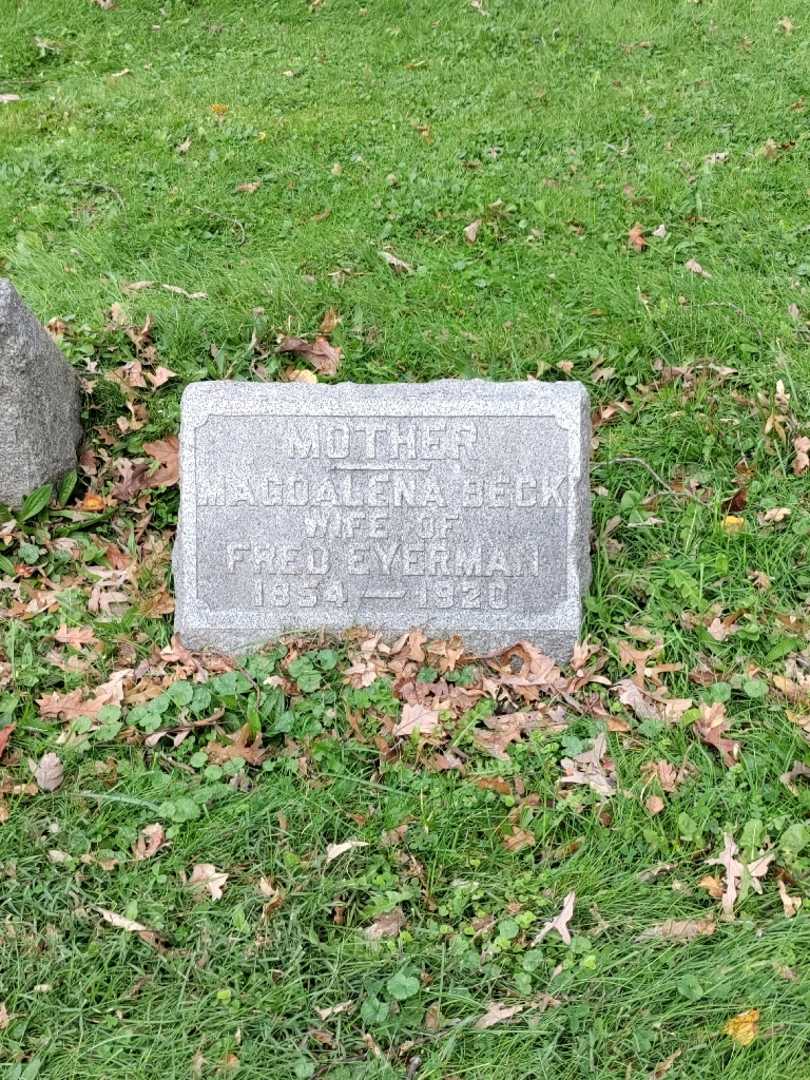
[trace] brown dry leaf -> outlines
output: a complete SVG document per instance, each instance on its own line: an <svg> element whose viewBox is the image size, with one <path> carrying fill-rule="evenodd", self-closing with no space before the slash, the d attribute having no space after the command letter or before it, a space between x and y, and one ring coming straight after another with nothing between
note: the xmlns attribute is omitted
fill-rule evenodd
<svg viewBox="0 0 810 1080"><path fill-rule="evenodd" d="M113 674L110 680L96 688L92 698L82 700L85 690L81 688L62 694L54 691L48 696L37 699L40 717L60 716L67 723L80 717L95 717L104 705L120 705L124 697L124 684L132 675L131 669L120 669Z"/></svg>
<svg viewBox="0 0 810 1080"><path fill-rule="evenodd" d="M645 695L636 683L631 679L623 679L616 686L620 702L630 708L639 720L660 720L660 712L655 702Z"/></svg>
<svg viewBox="0 0 810 1080"><path fill-rule="evenodd" d="M422 735L427 735L434 732L439 722L439 715L437 711L428 708L420 704L404 704L401 719L394 730L394 736L399 737L408 736L414 733Z"/></svg>
<svg viewBox="0 0 810 1080"><path fill-rule="evenodd" d="M351 850L368 846L367 842L352 839L341 843L333 844L328 845L326 853L326 864L328 865L341 855Z"/></svg>
<svg viewBox="0 0 810 1080"><path fill-rule="evenodd" d="M686 942L691 941L700 936L708 936L713 934L717 928L713 919L699 919L695 920L669 920L646 929L634 939L637 944L652 941L675 941Z"/></svg>
<svg viewBox="0 0 810 1080"><path fill-rule="evenodd" d="M693 725L693 729L701 740L708 745L713 747L720 753L723 763L728 767L732 767L737 761L740 751L740 744L735 740L724 737L730 721L725 714L725 706L721 701L712 704L700 703L700 717Z"/></svg>
<svg viewBox="0 0 810 1080"><path fill-rule="evenodd" d="M10 738L16 727L16 723L12 723L0 728L0 759L1 759L8 745Z"/></svg>
<svg viewBox="0 0 810 1080"><path fill-rule="evenodd" d="M712 898L718 900L722 898L724 890L723 885L719 878L713 875L703 875L697 883L699 887L705 889Z"/></svg>
<svg viewBox="0 0 810 1080"><path fill-rule="evenodd" d="M381 249L378 253L395 273L409 273L413 272L413 267L392 253Z"/></svg>
<svg viewBox="0 0 810 1080"><path fill-rule="evenodd" d="M609 797L616 793L617 786L611 759L604 757L607 743L607 735L602 731L594 740L592 748L577 755L573 758L563 758L560 763L565 773L559 780L559 785L587 785L596 793L605 797Z"/></svg>
<svg viewBox="0 0 810 1080"><path fill-rule="evenodd" d="M249 723L245 724L239 730L227 746L217 742L209 742L206 747L206 752L211 762L220 765L235 758L240 758L250 765L256 767L260 766L267 756L268 750L262 747L262 734L259 730L253 737Z"/></svg>
<svg viewBox="0 0 810 1080"><path fill-rule="evenodd" d="M125 930L134 933L140 933L148 929L145 925L109 910L101 908L96 908L101 917L110 925L116 928Z"/></svg>
<svg viewBox="0 0 810 1080"><path fill-rule="evenodd" d="M488 1007L486 1011L475 1023L474 1029L480 1031L485 1030L495 1025L511 1018L521 1012L526 1006L525 1004L507 1005L493 1001Z"/></svg>
<svg viewBox="0 0 810 1080"><path fill-rule="evenodd" d="M368 940L377 941L386 938L396 938L405 924L406 920L401 908L395 907L392 911L379 915L365 931Z"/></svg>
<svg viewBox="0 0 810 1080"><path fill-rule="evenodd" d="M723 531L730 535L736 535L743 531L745 527L745 519L741 517L733 515L728 515L723 518L722 525Z"/></svg>
<svg viewBox="0 0 810 1080"><path fill-rule="evenodd" d="M799 761L795 761L790 770L785 773L780 775L780 780L794 795L798 796L799 792L794 781L800 778L810 778L810 767Z"/></svg>
<svg viewBox="0 0 810 1080"><path fill-rule="evenodd" d="M717 642L723 642L736 631L737 627L733 623L729 624L717 615L709 624L706 628L709 635Z"/></svg>
<svg viewBox="0 0 810 1080"><path fill-rule="evenodd" d="M476 242L480 228L482 224L482 219L475 219L464 228L463 232L465 239L468 244L473 244Z"/></svg>
<svg viewBox="0 0 810 1080"><path fill-rule="evenodd" d="M321 1008L315 1008L315 1012L321 1020L327 1020L334 1016L341 1015L353 1011L355 1002L348 1000L329 1007Z"/></svg>
<svg viewBox="0 0 810 1080"><path fill-rule="evenodd" d="M744 867L735 857L738 849L731 834L725 833L724 838L724 847L719 857L706 860L707 865L720 865L726 870L726 884L721 898L723 914L728 919L733 919L733 909L738 895L740 882Z"/></svg>
<svg viewBox="0 0 810 1080"><path fill-rule="evenodd" d="M207 891L211 899L215 901L220 899L229 876L226 872L220 871L212 864L197 864L193 867L189 883L198 895L199 898L203 898L203 894Z"/></svg>
<svg viewBox="0 0 810 1080"><path fill-rule="evenodd" d="M220 103L214 103L210 105L210 110L218 117L222 117L228 113L230 107L226 104Z"/></svg>
<svg viewBox="0 0 810 1080"><path fill-rule="evenodd" d="M711 274L705 270L697 260L691 259L686 261L685 268L694 274L706 278L711 278Z"/></svg>
<svg viewBox="0 0 810 1080"><path fill-rule="evenodd" d="M144 443L143 450L160 463L160 468L149 477L145 486L149 487L170 486L177 484L179 477L179 438L173 435L160 440Z"/></svg>
<svg viewBox="0 0 810 1080"><path fill-rule="evenodd" d="M528 847L534 846L536 842L534 835L530 832L519 827L515 826L510 834L504 837L503 844L507 851L511 853L515 853Z"/></svg>
<svg viewBox="0 0 810 1080"><path fill-rule="evenodd" d="M662 812L665 808L665 802L659 795L650 795L645 802L646 808L651 815L656 815Z"/></svg>
<svg viewBox="0 0 810 1080"><path fill-rule="evenodd" d="M163 283L160 287L165 291L182 296L190 300L205 299L209 298L207 292L201 291L190 292L182 287L176 285Z"/></svg>
<svg viewBox="0 0 810 1080"><path fill-rule="evenodd" d="M636 252L641 253L649 245L645 238L643 228L640 223L635 223L630 229L628 233L628 245L633 248Z"/></svg>
<svg viewBox="0 0 810 1080"><path fill-rule="evenodd" d="M143 861L153 857L161 847L167 843L163 826L159 823L154 823L143 828L133 846L133 857L135 861Z"/></svg>
<svg viewBox="0 0 810 1080"><path fill-rule="evenodd" d="M768 510L763 513L759 513L757 517L759 524L763 526L782 523L792 512L790 508L786 507L776 507Z"/></svg>
<svg viewBox="0 0 810 1080"><path fill-rule="evenodd" d="M147 371L145 374L146 379L151 383L153 389L156 389L163 385L172 378L176 377L176 373L164 366L158 366L153 373Z"/></svg>
<svg viewBox="0 0 810 1080"><path fill-rule="evenodd" d="M8 104L20 101L21 99L20 95L9 93L0 94L0 104Z"/></svg>
<svg viewBox="0 0 810 1080"><path fill-rule="evenodd" d="M331 345L324 336L317 336L314 342L310 342L303 338L284 336L278 344L278 352L288 353L300 356L309 361L318 373L325 376L335 376L342 357L342 350L338 347Z"/></svg>
<svg viewBox="0 0 810 1080"><path fill-rule="evenodd" d="M53 636L55 641L61 644L66 644L78 647L87 644L96 646L100 644L98 640L95 636L92 628L88 626L74 627L69 627L63 622Z"/></svg>
<svg viewBox="0 0 810 1080"><path fill-rule="evenodd" d="M92 492L88 492L84 497L78 507L82 512L98 512L104 510L106 505L104 498L99 494Z"/></svg>
<svg viewBox="0 0 810 1080"><path fill-rule="evenodd" d="M279 908L283 902L284 898L284 894L279 890L269 878L262 876L259 881L258 885L258 889L265 901L262 908L262 918L265 920Z"/></svg>
<svg viewBox="0 0 810 1080"><path fill-rule="evenodd" d="M576 898L576 891L571 891L565 896L560 913L553 919L545 923L533 941L533 946L539 943L552 931L556 931L566 945L571 944L571 936L568 925L573 915Z"/></svg>
<svg viewBox="0 0 810 1080"><path fill-rule="evenodd" d="M262 181L258 181L241 183L236 186L235 190L236 192L252 194L256 192L261 187Z"/></svg>
<svg viewBox="0 0 810 1080"><path fill-rule="evenodd" d="M5 1002L0 1002L0 1031L4 1030L9 1026L10 1018Z"/></svg>
<svg viewBox="0 0 810 1080"><path fill-rule="evenodd" d="M324 335L328 337L335 329L341 321L341 316L334 307L330 307L323 315L319 328L320 334Z"/></svg>
<svg viewBox="0 0 810 1080"><path fill-rule="evenodd" d="M786 918L793 918L797 913L801 907L803 902L801 897L789 895L784 880L780 876L777 880L778 890Z"/></svg>
<svg viewBox="0 0 810 1080"><path fill-rule="evenodd" d="M141 280L133 282L120 284L123 292L129 294L151 288L155 285L155 282L151 280ZM120 308L120 305L112 305L117 308Z"/></svg>
<svg viewBox="0 0 810 1080"><path fill-rule="evenodd" d="M754 1008L741 1013L730 1019L723 1028L723 1033L727 1035L740 1046L745 1047L753 1043L757 1033L761 1010Z"/></svg>
<svg viewBox="0 0 810 1080"><path fill-rule="evenodd" d="M317 375L313 371L306 369L286 368L282 374L284 380L290 382L299 382L311 384L317 384L318 380Z"/></svg>
<svg viewBox="0 0 810 1080"><path fill-rule="evenodd" d="M176 152L181 155L185 155L189 150L192 144L192 141L190 137L188 137L180 143L174 148Z"/></svg>
<svg viewBox="0 0 810 1080"><path fill-rule="evenodd" d="M63 765L59 757L54 752L49 752L42 757L36 766L34 773L35 779L40 790L50 792L57 790L63 784L64 774Z"/></svg>
<svg viewBox="0 0 810 1080"><path fill-rule="evenodd" d="M798 476L810 469L810 437L804 436L798 436L793 441L793 446L796 455L793 464L793 469L794 475Z"/></svg>
<svg viewBox="0 0 810 1080"><path fill-rule="evenodd" d="M683 1053L683 1049L676 1049L674 1052L657 1064L649 1075L649 1080L660 1080L668 1074L675 1063Z"/></svg>

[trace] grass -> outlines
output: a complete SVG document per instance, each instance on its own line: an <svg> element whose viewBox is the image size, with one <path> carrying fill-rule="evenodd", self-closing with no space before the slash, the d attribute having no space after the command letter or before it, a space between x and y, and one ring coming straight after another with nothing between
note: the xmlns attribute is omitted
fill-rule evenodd
<svg viewBox="0 0 810 1080"><path fill-rule="evenodd" d="M193 2L0 0L0 91L21 98L0 107L0 266L43 320L63 320L63 348L92 386L85 418L100 476L80 475L72 506L90 490L108 498L116 462L177 430L180 389L195 378L283 377L290 362L272 349L278 333L313 335L330 306L343 316L331 338L344 352L339 378L372 382L457 377L582 379L599 419L594 457L594 576L584 632L600 645L610 681L634 673L619 646L661 637L667 694L726 704L742 757L731 770L682 723L639 721L609 690L588 686L564 736L533 735L498 762L476 750L460 717L456 735L471 761L465 776L431 771L418 744L381 759L372 737L401 706L385 678L365 692L345 686L346 644L313 650L291 688L214 681L198 715L222 708L231 731L248 718L272 750L260 769L208 763L205 728L176 747L142 745L156 714L113 706L101 724L56 722L35 701L145 665L140 681L165 689L177 672L154 656L171 639L170 619L146 603L166 588L176 493L152 492L55 544L65 516L53 507L8 533L5 548L1 716L18 724L3 763L8 783L28 780L26 759L58 750L67 779L54 794L7 795L8 820L0 826L2 880L0 1061L13 1080L178 1076L488 1078L660 1077L804 1078L810 1030L809 920L784 917L775 874L794 895L808 895L807 785L794 796L778 777L809 753L798 722L808 711L806 690L787 703L777 678L807 669L809 500L792 441L808 432L807 71L810 22L771 0L678 2L450 2ZM768 845L777 856L760 896L750 891L731 921L688 943L638 944L638 933L665 920L715 917L719 905L697 884L728 831L750 858ZM580 787L561 798L559 759L588 747L609 714L629 728L609 735L619 785L608 805ZM127 331L150 317L157 358L176 375L156 391L122 391L102 375L137 356ZM135 559L128 607L90 613L90 586L111 566L110 544ZM650 816L642 764L691 761L698 772ZM574 942L530 940L575 889ZM186 879L199 862L229 873L222 899L199 901ZM171 843L152 859L132 861L138 831L160 819ZM761 1009L758 1038L742 1047L721 1032L732 1015ZM61 624L92 627L100 647L56 650L52 638ZM100 909L135 920L161 935L161 949L105 922ZM527 1006L511 1020L480 1032L473 1026L492 1001ZM370 943L364 928L397 907L406 919L397 936ZM252 671L288 680L291 656L276 649ZM502 839L513 824L531 831L535 845L510 854ZM12 605L53 588L59 599L34 616ZM351 839L367 843L327 863L327 845ZM276 912L258 887L264 876L284 895ZM414 271L395 275L379 253L387 249ZM718 616L735 631L720 641L707 631ZM510 794L479 788L476 779L504 779ZM627 241L638 222L648 245L639 253ZM316 1011L346 1002L353 1008L322 1019ZM408 822L405 837L386 844L383 834ZM462 232L475 219L483 222L474 245ZM185 690L163 704L176 720ZM655 863L670 864L659 877L639 879ZM535 1007L544 992L560 1004Z"/></svg>

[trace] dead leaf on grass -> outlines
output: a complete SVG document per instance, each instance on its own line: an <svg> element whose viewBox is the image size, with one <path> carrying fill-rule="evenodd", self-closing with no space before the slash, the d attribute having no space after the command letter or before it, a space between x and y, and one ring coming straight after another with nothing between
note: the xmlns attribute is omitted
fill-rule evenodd
<svg viewBox="0 0 810 1080"><path fill-rule="evenodd" d="M338 1015L342 1015L352 1011L355 1006L355 1002L348 1000L329 1007L319 1008L315 1008L315 1012L321 1020L326 1020Z"/></svg>
<svg viewBox="0 0 810 1080"><path fill-rule="evenodd" d="M143 444L143 448L145 452L159 462L160 468L148 478L147 487L171 486L178 483L179 475L179 440L177 436L172 435L163 439Z"/></svg>
<svg viewBox="0 0 810 1080"><path fill-rule="evenodd" d="M564 899L563 906L559 914L553 919L545 923L534 940L533 945L540 943L552 931L556 931L565 945L571 944L571 936L568 925L573 915L576 898L576 891L571 891Z"/></svg>
<svg viewBox="0 0 810 1080"><path fill-rule="evenodd" d="M643 227L640 223L635 223L630 229L628 233L628 245L633 248L636 252L641 253L648 246L648 242L645 237Z"/></svg>
<svg viewBox="0 0 810 1080"><path fill-rule="evenodd" d="M261 187L262 182L260 181L246 182L236 185L235 192L253 194Z"/></svg>
<svg viewBox="0 0 810 1080"><path fill-rule="evenodd" d="M352 839L341 843L328 845L326 853L326 864L329 864L343 854L351 850L368 846L367 842Z"/></svg>
<svg viewBox="0 0 810 1080"><path fill-rule="evenodd" d="M16 728L16 724L12 723L0 728L0 759L1 759L7 747L12 734Z"/></svg>
<svg viewBox="0 0 810 1080"><path fill-rule="evenodd" d="M369 940L376 941L388 938L396 938L405 924L406 920L401 908L395 907L392 911L379 915L365 931Z"/></svg>
<svg viewBox="0 0 810 1080"><path fill-rule="evenodd" d="M467 243L472 245L476 242L482 223L482 219L476 219L466 226L463 231L464 236Z"/></svg>
<svg viewBox="0 0 810 1080"><path fill-rule="evenodd" d="M798 796L799 792L794 781L800 778L810 778L810 767L799 761L795 761L790 770L780 775L780 780L794 795Z"/></svg>
<svg viewBox="0 0 810 1080"><path fill-rule="evenodd" d="M51 792L56 790L62 785L64 778L64 768L60 759L54 752L49 752L42 757L36 766L34 774L38 786L42 791Z"/></svg>
<svg viewBox="0 0 810 1080"><path fill-rule="evenodd" d="M684 264L686 269L697 276L701 276L705 278L711 278L711 274L705 270L697 260L691 259Z"/></svg>
<svg viewBox="0 0 810 1080"><path fill-rule="evenodd" d="M503 844L507 851L514 853L524 849L535 845L536 839L530 831L515 826L510 834L506 835L503 840Z"/></svg>
<svg viewBox="0 0 810 1080"><path fill-rule="evenodd" d="M789 895L784 880L780 877L777 880L778 890L786 918L793 918L802 906L803 901L801 897Z"/></svg>
<svg viewBox="0 0 810 1080"><path fill-rule="evenodd" d="M403 706L401 719L394 730L394 736L399 737L408 736L414 733L422 735L428 735L435 731L439 722L439 715L437 711L428 708L420 704L407 704Z"/></svg>
<svg viewBox="0 0 810 1080"><path fill-rule="evenodd" d="M278 344L278 352L293 354L308 360L319 374L330 377L336 375L342 356L341 348L331 345L325 336L317 336L314 342L310 342L303 338L298 337L284 336Z"/></svg>
<svg viewBox="0 0 810 1080"><path fill-rule="evenodd" d="M707 865L720 865L726 870L726 883L721 899L724 916L728 919L733 919L733 910L739 891L739 885L744 868L742 863L735 858L738 848L731 835L727 832L724 836L724 848L720 855L716 858L706 860Z"/></svg>
<svg viewBox="0 0 810 1080"><path fill-rule="evenodd" d="M727 1035L740 1046L745 1047L750 1045L756 1038L760 1016L760 1010L755 1008L741 1013L730 1019L723 1027L723 1033Z"/></svg>
<svg viewBox="0 0 810 1080"><path fill-rule="evenodd" d="M143 861L153 857L161 847L167 843L163 826L159 823L154 823L143 828L133 846L133 857L135 861Z"/></svg>
<svg viewBox="0 0 810 1080"><path fill-rule="evenodd" d="M525 1004L508 1005L496 1002L492 1002L488 1007L486 1011L475 1023L474 1029L480 1031L485 1030L513 1017L525 1009Z"/></svg>
<svg viewBox="0 0 810 1080"><path fill-rule="evenodd" d="M719 753L724 764L730 768L738 761L740 750L740 743L724 736L731 721L727 717L724 703L716 702L711 704L701 703L700 708L700 717L693 725L694 731L704 743L716 749Z"/></svg>
<svg viewBox="0 0 810 1080"><path fill-rule="evenodd" d="M260 766L264 761L268 753L267 749L262 747L262 734L260 730L253 735L249 724L244 724L226 746L214 741L207 743L206 750L210 762L220 765L235 758L240 758L250 765L256 767Z"/></svg>
<svg viewBox="0 0 810 1080"><path fill-rule="evenodd" d="M411 265L401 259L392 253L381 249L378 253L395 273L412 273L413 269Z"/></svg>
<svg viewBox="0 0 810 1080"><path fill-rule="evenodd" d="M686 942L691 941L698 937L712 935L716 929L716 923L711 919L698 919L694 920L670 920L650 927L641 932L634 940L638 943L643 943L653 941L675 941Z"/></svg>
<svg viewBox="0 0 810 1080"><path fill-rule="evenodd" d="M212 864L196 864L193 868L189 881L190 885L201 899L206 890L213 901L221 899L229 874L219 870Z"/></svg>

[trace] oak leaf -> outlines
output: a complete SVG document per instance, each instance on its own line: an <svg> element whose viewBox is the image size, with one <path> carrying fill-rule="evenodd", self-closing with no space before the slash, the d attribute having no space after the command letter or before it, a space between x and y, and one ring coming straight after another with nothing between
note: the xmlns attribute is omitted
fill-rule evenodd
<svg viewBox="0 0 810 1080"><path fill-rule="evenodd" d="M189 881L190 885L200 897L207 891L211 899L215 901L221 899L229 874L219 870L212 864L196 864L193 868Z"/></svg>
<svg viewBox="0 0 810 1080"><path fill-rule="evenodd" d="M143 449L150 456L159 462L160 466L157 471L151 474L144 486L148 487L171 486L178 483L179 475L179 440L177 436L172 435L163 439L143 444Z"/></svg>
<svg viewBox="0 0 810 1080"><path fill-rule="evenodd" d="M256 732L252 738L252 732L249 724L244 724L227 745L216 742L209 742L206 747L206 752L210 761L219 765L235 758L240 758L250 765L257 767L263 763L269 750L262 747L262 732Z"/></svg>
<svg viewBox="0 0 810 1080"><path fill-rule="evenodd" d="M278 351L302 357L310 362L318 374L326 376L335 376L342 357L342 351L339 347L331 345L325 336L316 336L314 343L300 337L284 336L278 344Z"/></svg>
<svg viewBox="0 0 810 1080"><path fill-rule="evenodd" d="M402 716L393 733L397 737L407 736L414 733L425 735L431 734L439 724L439 715L437 711L428 708L420 704L404 704L402 711Z"/></svg>
<svg viewBox="0 0 810 1080"><path fill-rule="evenodd" d="M167 843L163 827L159 822L143 827L133 847L133 857L135 861L142 861L153 857L161 847Z"/></svg>
<svg viewBox="0 0 810 1080"><path fill-rule="evenodd" d="M560 913L553 919L545 923L532 943L538 944L552 931L557 932L565 945L571 944L571 935L568 925L573 915L576 898L576 891L571 891L565 896Z"/></svg>
<svg viewBox="0 0 810 1080"><path fill-rule="evenodd" d="M793 445L796 455L793 464L793 471L796 476L801 475L810 468L810 437L804 436L798 436L793 441Z"/></svg>
<svg viewBox="0 0 810 1080"><path fill-rule="evenodd" d="M736 763L740 752L740 743L724 736L730 722L725 713L725 705L721 702L716 702L712 704L700 703L700 718L694 722L693 729L701 740L718 751L724 764L730 768Z"/></svg>

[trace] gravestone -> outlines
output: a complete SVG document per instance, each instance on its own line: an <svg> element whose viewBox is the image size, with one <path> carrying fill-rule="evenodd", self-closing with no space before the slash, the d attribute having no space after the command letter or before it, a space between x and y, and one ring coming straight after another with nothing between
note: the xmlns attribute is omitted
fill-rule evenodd
<svg viewBox="0 0 810 1080"><path fill-rule="evenodd" d="M26 306L9 280L0 278L0 463L0 503L17 508L29 492L47 482L57 482L62 476L76 467L76 448L81 438L79 382L71 367L33 314Z"/></svg>
<svg viewBox="0 0 810 1080"><path fill-rule="evenodd" d="M390 638L418 625L432 638L461 633L468 647L485 653L528 639L557 659L568 659L579 634L582 596L589 582L589 477L590 424L587 393L579 383L498 383L475 380L403 385L196 383L184 391L181 422L181 510L174 559L177 631L187 646L237 652L289 630L322 629L334 631L361 624Z"/></svg>

